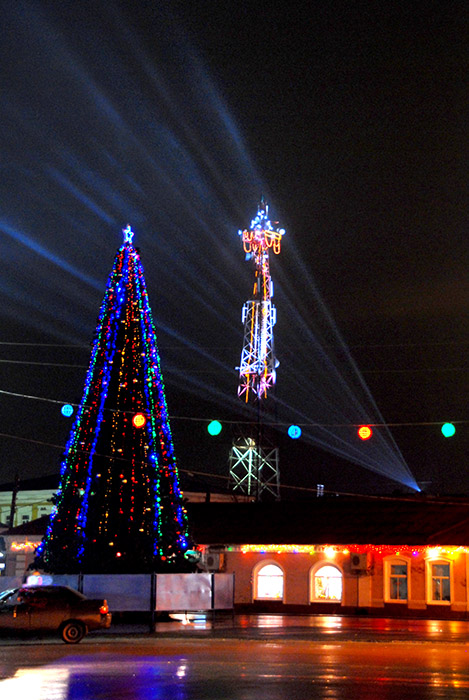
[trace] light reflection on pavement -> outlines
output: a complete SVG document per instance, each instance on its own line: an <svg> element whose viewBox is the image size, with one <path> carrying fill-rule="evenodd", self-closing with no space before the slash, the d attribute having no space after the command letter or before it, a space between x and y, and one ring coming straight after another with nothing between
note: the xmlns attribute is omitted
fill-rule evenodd
<svg viewBox="0 0 469 700"><path fill-rule="evenodd" d="M63 644L59 639L4 639L0 645L0 700L260 700L447 700L467 700L469 696L469 621L414 620L270 615L245 615L190 623L158 622L152 634L145 625L120 626L86 637L78 647Z"/></svg>
<svg viewBox="0 0 469 700"><path fill-rule="evenodd" d="M469 677L467 647L462 645L376 644L365 643L333 644L307 644L297 641L288 643L268 642L250 644L243 641L226 649L222 640L201 649L191 649L187 654L175 644L175 655L159 655L156 647L150 656L148 647L144 647L146 654L138 657L138 643L133 656L126 645L126 653L119 655L118 649L95 655L68 656L51 665L33 668L19 668L13 678L0 681L0 700L298 700L397 700L438 700L449 697L453 700L463 700L469 698Z"/></svg>
<svg viewBox="0 0 469 700"><path fill-rule="evenodd" d="M136 700L155 698L172 698L182 700L187 697L184 688L184 682L187 665L178 661L151 658L147 659L136 659L131 657L127 659L118 658L106 661L94 662L87 659L68 659L63 665L59 664L39 669L19 669L14 677L0 682L0 697L4 700L60 700L108 698L132 698Z"/></svg>
<svg viewBox="0 0 469 700"><path fill-rule="evenodd" d="M0 682L0 697L5 700L86 700L131 698L135 700L223 700L230 698L295 698L295 693L278 694L268 689L279 680L287 681L290 674L278 673L261 673L243 664L236 668L234 678L231 670L227 673L227 666L215 663L201 666L183 659L143 658L110 659L96 663L86 659L77 659L41 669L19 669L14 677Z"/></svg>

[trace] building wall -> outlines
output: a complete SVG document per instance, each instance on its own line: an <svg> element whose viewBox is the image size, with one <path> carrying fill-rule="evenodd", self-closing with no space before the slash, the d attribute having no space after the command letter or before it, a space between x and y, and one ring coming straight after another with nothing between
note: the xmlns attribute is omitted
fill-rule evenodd
<svg viewBox="0 0 469 700"><path fill-rule="evenodd" d="M12 527L18 526L36 519L42 516L50 514L52 509L52 500L53 492L48 490L41 490L21 491L17 492L14 522ZM0 522L10 525L9 521L11 511L12 491L0 491Z"/></svg>
<svg viewBox="0 0 469 700"><path fill-rule="evenodd" d="M19 490L16 497L16 503L14 519L12 526L9 521L11 512L12 495L12 491L0 491L0 522L12 527L16 527L51 513L53 505L52 500L55 490ZM211 502L231 502L236 501L241 502L251 500L249 497L235 496L228 494L211 493L209 494L198 492L185 491L184 496L185 500L191 502L202 502L206 501L208 497Z"/></svg>
<svg viewBox="0 0 469 700"><path fill-rule="evenodd" d="M243 554L242 547L228 547L225 553L224 571L235 574L235 605L241 609L300 609L304 612L326 613L344 613L369 612L373 614L443 618L448 617L467 617L469 613L469 596L467 582L469 567L469 552L464 548L427 548L421 547L403 552L372 547L365 553L361 552L364 567L356 571L352 566L352 552L338 546L332 553L324 551L333 548L319 547L313 553L296 553L285 551L248 551ZM312 574L323 565L332 565L342 574L342 598L340 602L311 600ZM269 563L276 564L283 572L283 596L282 600L256 599L256 577L260 568ZM389 566L407 564L407 594L405 599L396 599L391 591L393 575ZM443 599L448 584L450 593L450 600ZM449 572L449 576L435 576L440 570L444 573ZM436 595L442 599L431 600Z"/></svg>
<svg viewBox="0 0 469 700"><path fill-rule="evenodd" d="M352 558L355 553L348 547L310 546L308 551L293 552L291 547L270 547L268 551L251 551L248 545L213 549L215 560L223 572L235 574L235 605L239 610L262 611L306 612L324 614L368 614L386 616L469 619L469 594L467 582L469 577L469 548L461 547L432 548L418 547L401 552L396 548L381 548L371 545L365 550L361 546L358 565ZM41 540L40 536L15 536L2 533L1 538L4 545L6 567L0 573L9 576L23 576L34 557L34 549ZM324 565L331 565L342 579L342 595L340 600L320 601L311 599L312 576ZM277 565L282 573L283 593L281 598L259 599L255 594L259 571L267 564ZM399 565L406 563L406 595L397 600L391 585L396 578L393 566ZM205 547L205 556L210 554L210 547ZM437 592L439 600L431 600Z"/></svg>
<svg viewBox="0 0 469 700"><path fill-rule="evenodd" d="M314 555L286 553L279 554L271 553L262 554L256 553L243 553L232 551L226 553L226 573L235 573L236 586L235 593L235 603L241 605L252 604L254 600L254 592L255 574L260 564L274 563L281 567L285 574L284 583L284 597L283 601L285 605L295 605L310 606L310 572L319 564L329 563L339 568L343 575L343 605L357 605L357 584L359 576L350 572L349 556L335 557L331 559L320 553ZM367 586L361 585L362 599L365 594L367 603L370 597L366 595ZM360 584L358 589L360 594Z"/></svg>
<svg viewBox="0 0 469 700"><path fill-rule="evenodd" d="M12 576L24 577L29 566L34 560L35 549L41 540L41 536L19 536L9 535L4 532L0 536L1 541L4 545L3 554L1 561L5 563L5 567L0 572L0 576L5 576L14 577Z"/></svg>

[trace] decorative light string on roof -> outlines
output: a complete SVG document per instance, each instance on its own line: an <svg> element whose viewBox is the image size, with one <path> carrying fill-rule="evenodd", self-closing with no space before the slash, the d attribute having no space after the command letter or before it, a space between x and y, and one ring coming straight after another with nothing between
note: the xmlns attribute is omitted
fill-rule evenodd
<svg viewBox="0 0 469 700"><path fill-rule="evenodd" d="M315 545L273 544L248 544L228 547L228 551L236 551L246 554L250 553L273 554L306 554L310 555L321 554L327 557L333 557L339 554L360 553L371 553L385 555L391 555L417 556L422 554L427 557L434 558L440 556L454 556L462 553L469 554L469 547L461 546L426 546L394 545L352 544L344 546L340 545Z"/></svg>

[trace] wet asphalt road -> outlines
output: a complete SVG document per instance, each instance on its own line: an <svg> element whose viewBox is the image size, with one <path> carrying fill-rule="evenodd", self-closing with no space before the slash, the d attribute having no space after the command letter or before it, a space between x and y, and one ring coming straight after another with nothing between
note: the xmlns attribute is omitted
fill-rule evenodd
<svg viewBox="0 0 469 700"><path fill-rule="evenodd" d="M90 635L78 646L68 646L55 639L6 639L0 645L0 700L57 700L116 699L227 700L328 699L393 700L451 698L469 698L469 622L381 620L364 618L259 616L246 617L241 616L207 623L159 623L153 635L144 628L114 626L109 632Z"/></svg>

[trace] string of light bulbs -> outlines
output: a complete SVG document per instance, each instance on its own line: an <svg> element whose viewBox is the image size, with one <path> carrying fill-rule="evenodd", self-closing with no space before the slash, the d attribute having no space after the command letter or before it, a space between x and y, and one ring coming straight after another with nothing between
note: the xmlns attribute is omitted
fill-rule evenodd
<svg viewBox="0 0 469 700"><path fill-rule="evenodd" d="M438 426L446 421L441 420L433 421L412 421L390 422L376 423L370 422L366 424L371 427L389 427ZM46 402L56 404L62 406L65 402L60 400L4 390L0 389L0 394L26 399ZM303 428L325 427L330 428L338 427L342 428L346 427L359 428L363 423L330 423L308 422L298 422L297 425ZM211 418L204 417L172 415L168 416L172 420L190 421L204 423L210 422ZM228 425L232 424L239 425L243 424L250 425L257 421L247 420L221 419L221 422ZM264 424L273 427L288 427L291 423L278 421L264 421ZM461 425L469 423L469 419L451 420L453 424ZM131 414L132 412L119 409L105 409L106 411ZM66 401L66 403L77 408L80 404Z"/></svg>

